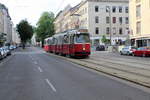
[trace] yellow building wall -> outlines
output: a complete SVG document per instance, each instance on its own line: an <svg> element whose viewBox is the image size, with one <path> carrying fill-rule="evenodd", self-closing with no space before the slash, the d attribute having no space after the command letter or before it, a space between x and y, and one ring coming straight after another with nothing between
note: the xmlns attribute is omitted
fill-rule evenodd
<svg viewBox="0 0 150 100"><path fill-rule="evenodd" d="M138 3L137 4L136 0L130 0L129 4L130 12L129 10L130 22L130 29L131 29L133 33L131 34L131 38L140 38L145 37L145 38L149 37L150 39L150 0L142 0ZM141 5L141 18L137 19L136 16L136 7L137 5ZM141 34L137 34L136 31L136 25L137 21L141 21Z"/></svg>

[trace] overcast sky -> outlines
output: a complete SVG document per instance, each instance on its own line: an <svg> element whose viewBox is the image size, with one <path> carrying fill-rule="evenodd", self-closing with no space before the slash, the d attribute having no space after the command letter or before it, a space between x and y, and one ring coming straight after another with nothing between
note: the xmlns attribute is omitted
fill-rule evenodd
<svg viewBox="0 0 150 100"><path fill-rule="evenodd" d="M19 21L23 19L27 19L32 25L36 25L36 23L41 15L43 13L41 12L47 11L51 11L55 13L56 14L67 5L70 4L73 6L79 3L82 0L0 0L0 3L2 3L6 5L9 10L10 15L12 19L12 20L14 23L15 24L19 23Z"/></svg>

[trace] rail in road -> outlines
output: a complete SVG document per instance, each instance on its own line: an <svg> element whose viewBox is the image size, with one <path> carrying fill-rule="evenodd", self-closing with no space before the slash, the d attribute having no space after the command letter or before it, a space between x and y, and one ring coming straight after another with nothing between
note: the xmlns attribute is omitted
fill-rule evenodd
<svg viewBox="0 0 150 100"><path fill-rule="evenodd" d="M104 59L108 61L112 62L112 61L119 64L119 63L124 64L128 64L133 66L134 63L134 66L139 66L139 64L142 65L142 69L143 67L143 65L150 66L149 59L150 61L150 59L141 57L136 57L128 56L124 56L110 57L111 56L107 57L103 56L98 57L98 56L94 55L92 55L91 59L95 59L96 61L97 56L99 61L100 60L103 60ZM140 61L141 59L142 61L143 62ZM149 68L148 66L147 68Z"/></svg>
<svg viewBox="0 0 150 100"><path fill-rule="evenodd" d="M79 64L92 69L108 74L119 78L127 80L146 87L150 88L150 69L149 64L144 64L137 62L136 64L130 63L133 62L129 60L129 64L126 60L123 64L124 59L123 61L122 59L122 62L115 62L113 59L111 62L111 60L104 57L105 58L95 58L91 57L88 59L76 59L68 58L60 56L61 57L64 59L71 61L71 62ZM52 55L54 54L49 54ZM55 56L57 56L56 54Z"/></svg>
<svg viewBox="0 0 150 100"><path fill-rule="evenodd" d="M74 60L77 63L79 63L87 67L90 67L99 71L101 71L105 73L110 74L117 77L125 79L129 81L131 81L138 84L148 87L150 87L150 70L148 69L141 68L130 66L123 64L121 66L121 64L105 61L103 59L103 61L92 59L79 59L81 60L76 60L76 61Z"/></svg>
<svg viewBox="0 0 150 100"><path fill-rule="evenodd" d="M116 70L122 71L125 72L132 74L139 75L137 76L142 76L148 78L150 78L150 73L149 75L150 71L150 70L148 70L141 68L137 68L123 65L119 64L111 63L112 62L108 62L102 61L104 62L98 61L97 61L89 59L90 60L81 60L89 63L100 65L98 66L102 66Z"/></svg>

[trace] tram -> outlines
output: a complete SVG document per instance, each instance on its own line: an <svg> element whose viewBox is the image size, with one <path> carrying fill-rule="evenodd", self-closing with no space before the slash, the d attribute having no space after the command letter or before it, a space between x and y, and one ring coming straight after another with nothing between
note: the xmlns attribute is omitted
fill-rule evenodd
<svg viewBox="0 0 150 100"><path fill-rule="evenodd" d="M50 52L57 54L63 55L77 57L75 56L85 57L89 56L91 52L90 47L90 37L88 31L85 29L79 29L77 30L69 30L62 33L57 34L51 37L45 39L45 43L44 48L45 51Z"/></svg>

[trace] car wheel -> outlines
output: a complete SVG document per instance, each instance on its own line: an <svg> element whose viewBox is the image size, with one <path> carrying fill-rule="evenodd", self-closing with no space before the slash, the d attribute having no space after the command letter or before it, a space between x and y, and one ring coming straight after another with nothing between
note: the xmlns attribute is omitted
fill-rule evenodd
<svg viewBox="0 0 150 100"><path fill-rule="evenodd" d="M121 51L120 50L120 55L123 55Z"/></svg>
<svg viewBox="0 0 150 100"><path fill-rule="evenodd" d="M144 54L143 52L142 57L146 57L145 52Z"/></svg>
<svg viewBox="0 0 150 100"><path fill-rule="evenodd" d="M132 52L132 56L135 56L134 52L133 54Z"/></svg>

